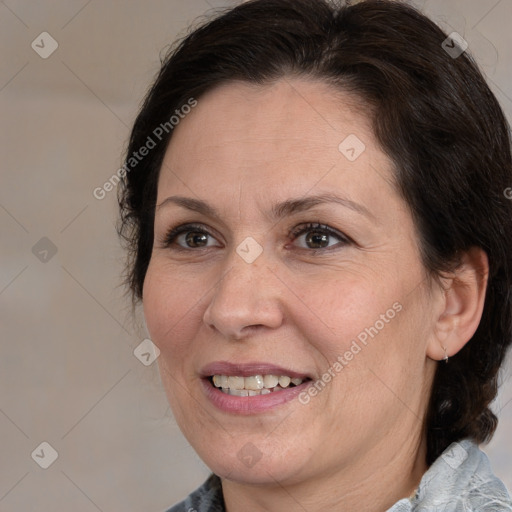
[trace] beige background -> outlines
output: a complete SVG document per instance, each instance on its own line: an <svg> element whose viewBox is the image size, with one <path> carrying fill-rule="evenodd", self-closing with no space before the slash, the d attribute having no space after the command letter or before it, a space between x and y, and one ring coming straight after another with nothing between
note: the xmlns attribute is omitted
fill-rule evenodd
<svg viewBox="0 0 512 512"><path fill-rule="evenodd" d="M132 321L129 304L119 286L122 255L115 233L116 204L114 191L100 202L91 193L116 172L140 100L158 66L159 52L200 15L230 2L199 0L104 1L94 0L45 0L38 2L7 0L0 2L0 107L1 111L0 264L0 512L32 511L161 511L180 499L202 482L208 472L181 435L169 411L154 363L146 368L132 353L146 335L140 321ZM510 32L512 0L416 1L448 31L456 30L465 37L507 113L512 120L512 40ZM500 411L501 423L493 442L484 450L490 455L496 473L512 488L512 384L510 363L502 374L504 384L494 409ZM30 45L45 30L58 42L58 48L47 60L40 57ZM56 461L46 470L36 463L50 460L50 449L37 447L45 440L59 453ZM53 256L47 241L38 242L46 236L58 250Z"/></svg>

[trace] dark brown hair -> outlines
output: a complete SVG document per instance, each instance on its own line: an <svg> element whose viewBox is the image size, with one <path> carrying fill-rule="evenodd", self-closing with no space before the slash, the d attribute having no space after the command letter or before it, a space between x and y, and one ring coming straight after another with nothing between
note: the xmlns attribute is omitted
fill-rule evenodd
<svg viewBox="0 0 512 512"><path fill-rule="evenodd" d="M412 213L417 228L424 266L434 276L457 267L458 255L474 246L482 247L489 257L490 271L483 316L474 337L446 364L437 365L425 426L428 445L427 464L431 464L450 443L468 437L480 443L490 439L498 422L489 405L496 396L498 372L512 338L512 202L504 196L504 190L512 185L512 166L509 127L498 103L467 51L459 56L446 50L455 46L455 40L443 45L447 34L417 10L397 1L369 0L353 4L323 0L253 0L237 6L198 27L167 54L134 124L127 153L127 172L119 192L121 214L119 230L129 249L127 280L135 301L142 299L143 283L152 252L154 212L159 171L173 129L168 122L175 111L218 85L235 79L261 85L288 75L315 77L357 95L371 109L374 131L383 150L394 163L396 184ZM167 122L168 131L142 161L130 161L130 156L144 146L157 128Z"/></svg>

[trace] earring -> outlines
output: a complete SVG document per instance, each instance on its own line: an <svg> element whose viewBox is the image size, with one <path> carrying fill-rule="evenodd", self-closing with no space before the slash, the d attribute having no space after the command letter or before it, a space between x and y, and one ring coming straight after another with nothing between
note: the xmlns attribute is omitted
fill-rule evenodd
<svg viewBox="0 0 512 512"><path fill-rule="evenodd" d="M449 358L447 354L447 349L444 347L443 346L444 354L443 361L444 359L445 363L447 363Z"/></svg>

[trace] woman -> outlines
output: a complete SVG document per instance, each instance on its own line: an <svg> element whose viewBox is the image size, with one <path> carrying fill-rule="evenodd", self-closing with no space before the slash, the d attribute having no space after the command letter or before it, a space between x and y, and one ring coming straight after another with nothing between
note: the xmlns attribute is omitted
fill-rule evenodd
<svg viewBox="0 0 512 512"><path fill-rule="evenodd" d="M120 231L131 249L127 278L136 301L142 301L148 332L160 351L159 366L168 399L181 430L213 473L203 486L170 511L325 510L348 511L512 511L511 499L477 445L491 438L498 420L488 407L497 392L497 374L511 340L512 203L502 193L512 182L512 164L508 127L500 107L458 37L449 37L415 9L397 2L370 0L348 5L319 0L254 0L240 5L195 30L168 55L134 125L127 154Z"/></svg>

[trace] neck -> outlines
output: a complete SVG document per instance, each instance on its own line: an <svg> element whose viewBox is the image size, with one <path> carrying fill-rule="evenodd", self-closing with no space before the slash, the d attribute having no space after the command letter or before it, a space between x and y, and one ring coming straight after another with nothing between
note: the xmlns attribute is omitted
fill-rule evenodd
<svg viewBox="0 0 512 512"><path fill-rule="evenodd" d="M410 497L418 486L422 476L427 469L426 460L426 440L418 441L414 439L403 444L390 456L389 452L376 445L357 465L331 472L293 484L276 481L268 485L256 485L244 484L222 479L222 485L225 503L227 512L244 512L248 510L255 512L279 512L283 510L294 510L300 508L309 512L318 512L328 510L336 510L340 512L347 512L355 510L364 510L368 512L380 512L389 508L401 499Z"/></svg>

